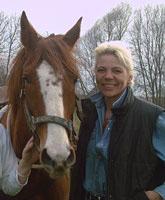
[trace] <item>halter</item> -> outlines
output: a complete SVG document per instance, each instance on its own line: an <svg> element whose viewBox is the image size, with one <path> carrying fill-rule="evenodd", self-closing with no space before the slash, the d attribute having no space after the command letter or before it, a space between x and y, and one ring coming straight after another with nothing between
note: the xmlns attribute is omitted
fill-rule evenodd
<svg viewBox="0 0 165 200"><path fill-rule="evenodd" d="M73 124L72 120L68 120L57 116L47 115L46 115L35 117L31 114L27 106L27 104L25 100L24 101L24 110L27 123L28 127L32 133L34 137L35 141L35 145L39 152L40 150L39 146L40 142L40 139L38 134L37 131L38 124L48 123L52 123L57 124L63 127L67 130L68 136L71 144L73 144L75 140L75 135L73 129ZM25 93L24 89L21 89L20 98L24 95L25 95Z"/></svg>

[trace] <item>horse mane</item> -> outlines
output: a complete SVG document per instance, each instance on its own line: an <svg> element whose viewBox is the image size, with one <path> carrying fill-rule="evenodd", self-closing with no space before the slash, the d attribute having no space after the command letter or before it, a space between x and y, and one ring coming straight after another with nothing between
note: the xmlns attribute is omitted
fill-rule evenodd
<svg viewBox="0 0 165 200"><path fill-rule="evenodd" d="M16 108L19 104L19 97L22 86L21 82L23 69L22 65L23 67L25 60L26 53L25 55L25 49L21 48L17 54L17 55L13 61L12 62L12 68L10 72L9 76L7 80L7 96L9 105L12 105L12 108ZM16 112L13 109L14 113Z"/></svg>
<svg viewBox="0 0 165 200"><path fill-rule="evenodd" d="M46 60L53 68L56 73L58 73L58 72L62 74L66 73L66 69L68 73L64 78L69 84L69 80L67 76L72 76L72 78L76 81L79 76L79 72L76 66L76 60L73 55L73 53L71 49L63 40L63 36L61 35L56 35L52 34L46 38L42 37L41 36L39 40L36 48L29 51L26 48L22 47L15 58L12 63L12 68L8 78L7 84L8 86L7 96L8 96L9 103L12 107L13 114L16 114L17 109L20 104L21 100L20 97L21 89L23 88L23 84L22 79L23 72L27 65L31 67L37 67L44 60Z"/></svg>

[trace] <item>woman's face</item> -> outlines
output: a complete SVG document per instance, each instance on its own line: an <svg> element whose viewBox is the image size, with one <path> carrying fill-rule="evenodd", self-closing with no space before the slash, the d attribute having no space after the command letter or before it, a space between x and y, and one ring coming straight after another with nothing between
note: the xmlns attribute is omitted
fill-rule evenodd
<svg viewBox="0 0 165 200"><path fill-rule="evenodd" d="M129 84L132 78L128 71L119 61L116 56L109 54L104 54L106 55L102 55L97 59L95 71L97 84L98 88L102 93L103 95L109 99L114 100L118 98Z"/></svg>

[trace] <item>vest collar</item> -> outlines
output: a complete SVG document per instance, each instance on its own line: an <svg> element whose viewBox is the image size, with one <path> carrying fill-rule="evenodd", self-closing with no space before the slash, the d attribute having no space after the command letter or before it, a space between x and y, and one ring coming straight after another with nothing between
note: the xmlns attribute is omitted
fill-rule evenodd
<svg viewBox="0 0 165 200"><path fill-rule="evenodd" d="M112 110L113 114L117 116L119 116L124 115L131 106L132 105L134 101L134 97L131 87L128 87L127 89L127 93L123 102L121 106L119 107L113 107Z"/></svg>

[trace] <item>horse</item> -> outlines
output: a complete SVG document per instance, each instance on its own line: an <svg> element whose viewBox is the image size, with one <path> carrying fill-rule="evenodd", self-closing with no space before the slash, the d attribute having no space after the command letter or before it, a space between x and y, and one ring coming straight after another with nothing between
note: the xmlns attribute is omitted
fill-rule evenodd
<svg viewBox="0 0 165 200"><path fill-rule="evenodd" d="M21 158L22 152L25 145L33 134L35 145L39 152L39 156L38 161L32 170L28 183L18 195L8 198L14 200L69 200L70 178L70 170L75 161L75 151L73 141L72 119L75 107L75 85L76 81L79 76L79 71L76 65L76 59L74 55L74 46L80 35L80 29L82 16L71 29L64 34L56 35L52 34L47 37L42 36L34 29L23 10L20 22L21 30L20 34L22 46L13 61L11 71L8 80L8 109L2 118L2 122L7 128L7 121L10 128L10 136L14 150L18 158Z"/></svg>

